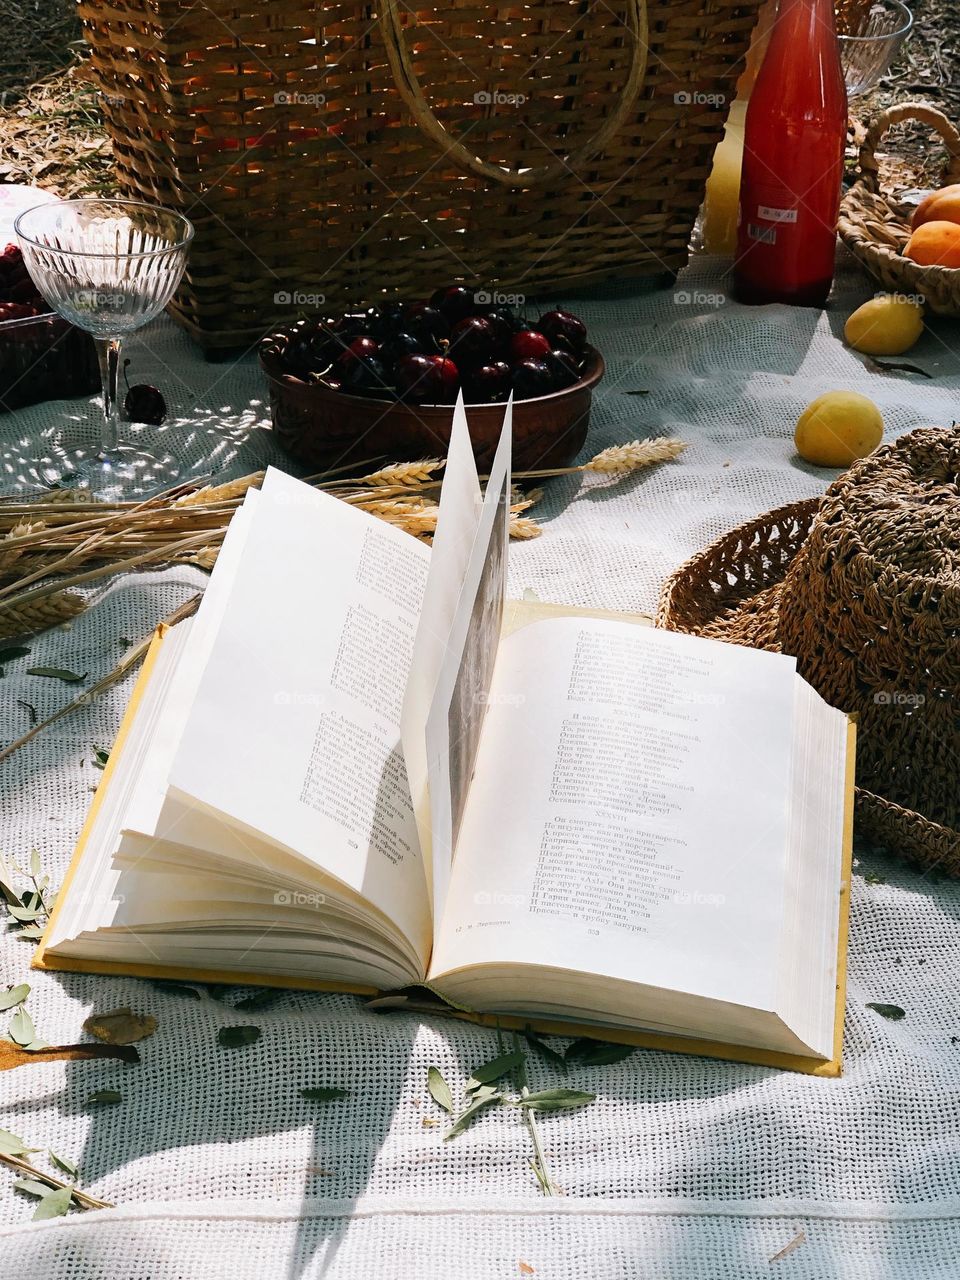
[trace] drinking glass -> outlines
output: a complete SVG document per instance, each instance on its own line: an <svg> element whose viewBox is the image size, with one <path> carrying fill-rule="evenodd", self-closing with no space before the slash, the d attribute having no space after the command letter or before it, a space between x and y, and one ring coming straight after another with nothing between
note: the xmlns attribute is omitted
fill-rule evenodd
<svg viewBox="0 0 960 1280"><path fill-rule="evenodd" d="M912 12L899 0L874 0L859 23L855 32L838 36L848 100L869 92L889 69L913 24Z"/></svg>
<svg viewBox="0 0 960 1280"><path fill-rule="evenodd" d="M168 454L158 455L138 446L120 442L118 379L122 338L154 319L167 305L181 279L194 231L189 220L177 213L135 201L85 198L40 205L22 212L15 221L15 230L27 270L45 300L67 321L92 335L98 352L102 381L103 423L99 447L94 451L81 448L67 450L61 483L90 489L94 495L106 499L138 495L163 486L178 477L178 463Z"/></svg>

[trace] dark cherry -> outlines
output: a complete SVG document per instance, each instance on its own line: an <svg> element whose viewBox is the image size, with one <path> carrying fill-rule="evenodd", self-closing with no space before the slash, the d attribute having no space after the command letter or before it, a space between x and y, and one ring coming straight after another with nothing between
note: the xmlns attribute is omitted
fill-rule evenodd
<svg viewBox="0 0 960 1280"><path fill-rule="evenodd" d="M551 343L545 335L534 330L528 328L521 330L513 335L510 345L510 353L514 362L529 360L541 360L548 355L551 349Z"/></svg>
<svg viewBox="0 0 960 1280"><path fill-rule="evenodd" d="M296 333L286 345L283 356L284 367L299 376L322 372L330 367L342 349L341 342L319 330L305 329Z"/></svg>
<svg viewBox="0 0 960 1280"><path fill-rule="evenodd" d="M402 330L385 338L380 347L380 357L387 367L391 368L406 355L417 354L435 354L435 341L429 334L422 338ZM429 350L425 349L425 344L429 344Z"/></svg>
<svg viewBox="0 0 960 1280"><path fill-rule="evenodd" d="M395 302L386 304L376 309L379 317L373 327L374 336L383 341L404 330L404 325L406 309L402 302Z"/></svg>
<svg viewBox="0 0 960 1280"><path fill-rule="evenodd" d="M419 404L427 403L432 404L451 403L455 400L459 384L459 371L453 361L438 355L424 355L414 354L405 357L399 361L394 371L397 389L402 398L412 403Z"/></svg>
<svg viewBox="0 0 960 1280"><path fill-rule="evenodd" d="M0 322L9 320L26 318L38 314L37 308L23 303L12 301L4 301L0 303Z"/></svg>
<svg viewBox="0 0 960 1280"><path fill-rule="evenodd" d="M406 321L409 331L417 335L428 334L438 340L448 338L451 326L438 309L433 306L429 302L421 301L409 305L406 312Z"/></svg>
<svg viewBox="0 0 960 1280"><path fill-rule="evenodd" d="M560 390L571 386L579 380L580 374L578 361L569 351L562 349L554 349L545 357L545 361L553 376L555 389Z"/></svg>
<svg viewBox="0 0 960 1280"><path fill-rule="evenodd" d="M379 344L370 336L358 336L350 341L346 348L341 351L337 359L338 364L342 370L348 365L360 360L366 360L379 354Z"/></svg>
<svg viewBox="0 0 960 1280"><path fill-rule="evenodd" d="M451 326L463 319L476 313L477 307L473 292L464 286L450 285L435 291L430 300L431 304L437 308Z"/></svg>
<svg viewBox="0 0 960 1280"><path fill-rule="evenodd" d="M372 325L366 313L345 313L332 325L333 331L346 343L359 336L370 336L372 331Z"/></svg>
<svg viewBox="0 0 960 1280"><path fill-rule="evenodd" d="M485 319L499 321L504 327L510 335L529 326L510 306L498 306L485 313Z"/></svg>
<svg viewBox="0 0 960 1280"><path fill-rule="evenodd" d="M554 377L553 372L544 360L526 359L515 365L512 371L512 381L514 393L517 399L527 399L546 395L555 390Z"/></svg>
<svg viewBox="0 0 960 1280"><path fill-rule="evenodd" d="M464 373L463 378L464 395L468 403L490 403L506 401L512 388L512 370L504 361L495 361Z"/></svg>
<svg viewBox="0 0 960 1280"><path fill-rule="evenodd" d="M586 326L578 317L567 311L556 309L542 315L536 327L550 339L553 345L569 345L570 349L576 353L582 352L587 336ZM557 344L560 337L564 340L563 344Z"/></svg>
<svg viewBox="0 0 960 1280"><path fill-rule="evenodd" d="M369 395L383 395L392 393L385 365L374 355L356 355L338 367L342 390L350 394Z"/></svg>
<svg viewBox="0 0 960 1280"><path fill-rule="evenodd" d="M451 331L449 354L461 368L484 365L494 358L497 351L497 336L493 326L488 320L475 316L469 316L456 324Z"/></svg>
<svg viewBox="0 0 960 1280"><path fill-rule="evenodd" d="M511 338L516 329L512 323L504 317L500 311L491 311L482 318L490 325L494 336L496 354L505 358L509 356Z"/></svg>
<svg viewBox="0 0 960 1280"><path fill-rule="evenodd" d="M147 384L136 384L128 389L124 401L124 409L128 419L133 422L159 426L166 418L167 408L163 395L157 388Z"/></svg>

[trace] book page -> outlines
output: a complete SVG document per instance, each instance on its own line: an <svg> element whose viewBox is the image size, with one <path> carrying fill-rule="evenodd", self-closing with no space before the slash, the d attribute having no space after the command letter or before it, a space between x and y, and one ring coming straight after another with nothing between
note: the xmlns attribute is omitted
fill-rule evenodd
<svg viewBox="0 0 960 1280"><path fill-rule="evenodd" d="M484 495L483 506L443 654L425 732L433 858L433 902L435 922L443 912L450 872L485 718L502 627L508 550L511 482L512 402L507 403L499 442Z"/></svg>
<svg viewBox="0 0 960 1280"><path fill-rule="evenodd" d="M482 510L482 495L461 393L455 407L447 459L444 469L437 526L433 541L428 576L401 717L404 756L430 895L433 899L432 843L425 728L454 620Z"/></svg>
<svg viewBox="0 0 960 1280"><path fill-rule="evenodd" d="M795 662L785 657L622 623L574 618L534 623L503 640L431 976L485 962L554 966L702 995L763 1009L774 1009L783 906Z"/></svg>
<svg viewBox="0 0 960 1280"><path fill-rule="evenodd" d="M423 956L427 952L431 930L428 896L400 742L400 713L429 560L429 549L388 525L279 472L269 470L251 518L244 553L170 772L170 792L235 826L267 839L343 881L395 922Z"/></svg>

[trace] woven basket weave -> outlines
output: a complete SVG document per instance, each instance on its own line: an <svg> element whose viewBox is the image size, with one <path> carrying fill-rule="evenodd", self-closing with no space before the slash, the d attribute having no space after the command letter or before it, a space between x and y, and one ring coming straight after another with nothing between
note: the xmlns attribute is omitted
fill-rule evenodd
<svg viewBox="0 0 960 1280"><path fill-rule="evenodd" d="M891 124L913 119L928 125L943 138L949 156L942 180L942 185L960 181L960 133L940 111L923 103L911 102L889 108L877 117L864 138L859 157L860 175L842 201L838 226L843 241L875 279L888 291L922 296L928 309L939 315L960 316L960 269L937 266L921 266L902 255L910 235L911 209L903 207L892 197L881 190L875 150Z"/></svg>
<svg viewBox="0 0 960 1280"><path fill-rule="evenodd" d="M393 295L419 297L454 278L528 295L614 277L674 273L685 264L689 238L737 72L748 45L758 0L617 0L595 7L578 0L540 0L522 5L478 6L462 1L409 8L394 0L370 8L317 0L212 0L191 6L179 0L80 0L79 8L124 194L183 210L197 226L189 269L173 310L194 337L211 349L250 342L298 310L327 310Z"/></svg>
<svg viewBox="0 0 960 1280"><path fill-rule="evenodd" d="M796 654L800 671L830 703L859 716L857 829L926 866L960 876L960 485L960 431L923 427L857 463L831 485L823 499L794 503L743 525L680 567L664 585L656 623L669 628Z"/></svg>

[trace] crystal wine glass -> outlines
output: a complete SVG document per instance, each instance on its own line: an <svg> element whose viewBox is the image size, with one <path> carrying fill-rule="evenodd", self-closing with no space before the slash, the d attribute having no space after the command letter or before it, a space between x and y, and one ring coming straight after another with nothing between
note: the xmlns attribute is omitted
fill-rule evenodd
<svg viewBox="0 0 960 1280"><path fill-rule="evenodd" d="M913 16L909 8L898 0L874 0L851 33L838 35L841 59L847 91L848 100L869 92L889 69L913 24Z"/></svg>
<svg viewBox="0 0 960 1280"><path fill-rule="evenodd" d="M90 489L97 498L110 499L144 493L177 479L178 466L169 454L158 456L138 446L119 443L118 379L122 339L160 314L170 300L182 276L194 230L187 218L168 210L133 201L88 198L38 205L19 214L14 227L29 274L46 301L67 321L92 335L99 356L103 397L103 426L98 449L68 449L62 483Z"/></svg>

